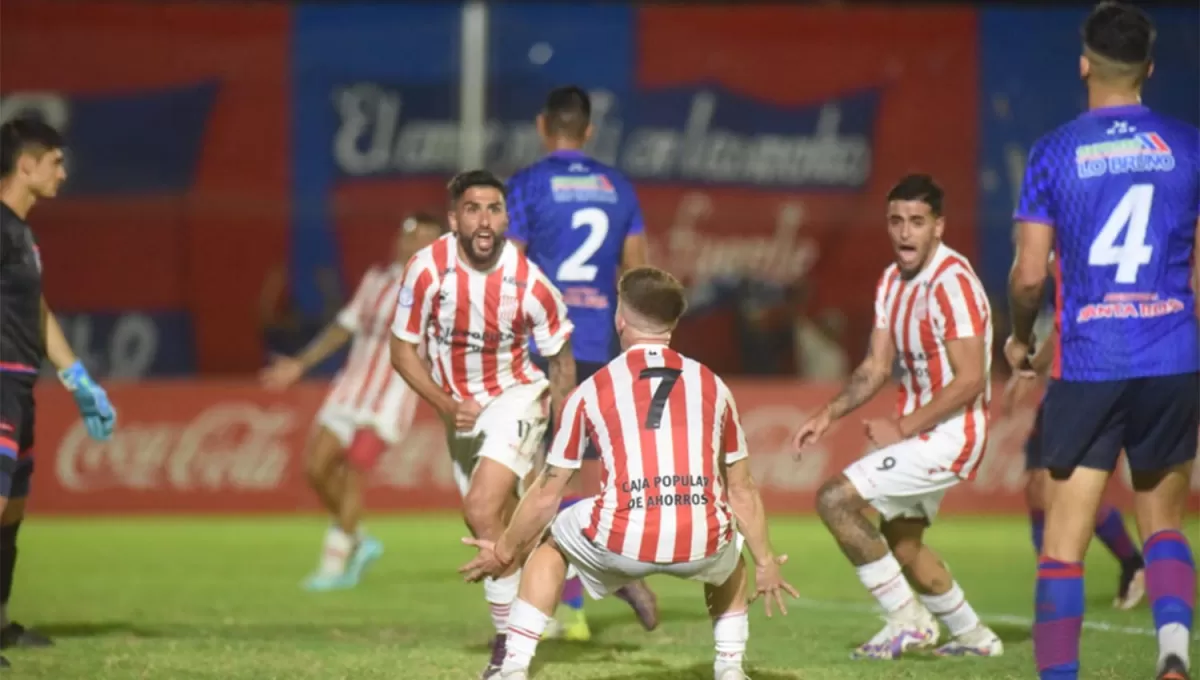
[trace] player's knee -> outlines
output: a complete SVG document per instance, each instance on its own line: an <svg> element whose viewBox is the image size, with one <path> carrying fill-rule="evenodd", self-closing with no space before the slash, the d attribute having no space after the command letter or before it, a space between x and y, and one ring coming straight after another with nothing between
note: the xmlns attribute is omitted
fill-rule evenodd
<svg viewBox="0 0 1200 680"><path fill-rule="evenodd" d="M816 501L817 511L823 518L834 512L848 510L861 503L861 498L855 488L844 475L837 475L824 483L818 491Z"/></svg>
<svg viewBox="0 0 1200 680"><path fill-rule="evenodd" d="M464 517L468 525L477 537L488 539L493 538L498 531L503 529L503 514L505 498L499 496L486 489L473 486L464 497Z"/></svg>
<svg viewBox="0 0 1200 680"><path fill-rule="evenodd" d="M26 500L23 496L19 498L8 498L0 515L0 527L13 526L18 526L25 516Z"/></svg>
<svg viewBox="0 0 1200 680"><path fill-rule="evenodd" d="M7 552L11 550L15 550L17 536L19 531L20 521L9 524L0 525L0 552Z"/></svg>

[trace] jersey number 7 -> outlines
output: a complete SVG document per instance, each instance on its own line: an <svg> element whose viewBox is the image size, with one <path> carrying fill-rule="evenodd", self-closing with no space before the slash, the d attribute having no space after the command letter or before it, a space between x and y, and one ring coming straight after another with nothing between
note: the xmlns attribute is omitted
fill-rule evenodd
<svg viewBox="0 0 1200 680"><path fill-rule="evenodd" d="M640 370L639 380L645 380L655 378L661 378L660 383L653 393L649 409L643 424L644 429L651 430L659 430L667 401L673 388L681 375L681 370L665 367L651 367Z"/></svg>
<svg viewBox="0 0 1200 680"><path fill-rule="evenodd" d="M1118 266L1115 277L1116 283L1131 284L1136 282L1138 269L1151 261L1153 247L1145 243L1154 192L1154 184L1138 184L1130 187L1110 215L1090 246L1088 260L1090 266ZM1124 243L1119 246L1115 243L1125 231Z"/></svg>

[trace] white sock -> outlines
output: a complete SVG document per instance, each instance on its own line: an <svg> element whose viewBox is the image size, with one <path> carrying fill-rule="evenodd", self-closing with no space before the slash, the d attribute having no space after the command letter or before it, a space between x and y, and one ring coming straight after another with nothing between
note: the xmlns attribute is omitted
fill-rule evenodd
<svg viewBox="0 0 1200 680"><path fill-rule="evenodd" d="M485 598L488 603L493 624L497 633L505 633L513 604L516 599L520 583L520 569L513 575L499 579L489 578L484 578L484 588Z"/></svg>
<svg viewBox="0 0 1200 680"><path fill-rule="evenodd" d="M749 633L748 611L744 610L739 612L730 613L717 618L713 621L713 631L716 653L714 668L717 672L725 668L734 667L741 668Z"/></svg>
<svg viewBox="0 0 1200 680"><path fill-rule="evenodd" d="M356 543L355 538L345 533L335 526L331 526L327 532L324 543L319 568L320 573L326 575L338 575L345 571L346 563L353 551Z"/></svg>
<svg viewBox="0 0 1200 680"><path fill-rule="evenodd" d="M1189 630L1181 623L1169 623L1158 629L1157 633L1159 648L1159 667L1165 661L1166 657L1173 654L1178 656L1190 669L1189 648Z"/></svg>
<svg viewBox="0 0 1200 680"><path fill-rule="evenodd" d="M920 599L927 609L946 625L952 636L957 637L974 629L981 625L980 619L967 601L963 592L955 581L948 592L940 595L921 595Z"/></svg>
<svg viewBox="0 0 1200 680"><path fill-rule="evenodd" d="M502 673L528 669L536 652L538 644L549 622L549 617L524 600L518 599L513 603L506 631L506 656L502 665Z"/></svg>
<svg viewBox="0 0 1200 680"><path fill-rule="evenodd" d="M888 614L895 614L915 601L915 595L904 576L900 564L890 552L882 558L874 562L857 567L856 571L860 581Z"/></svg>

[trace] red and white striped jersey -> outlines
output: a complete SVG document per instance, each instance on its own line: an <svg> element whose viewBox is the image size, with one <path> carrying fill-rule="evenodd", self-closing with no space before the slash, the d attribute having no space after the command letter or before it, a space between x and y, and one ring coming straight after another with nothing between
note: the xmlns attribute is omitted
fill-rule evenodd
<svg viewBox="0 0 1200 680"><path fill-rule="evenodd" d="M419 344L427 342L434 380L448 393L461 400L471 396L483 406L510 387L547 380L530 359L529 341L532 336L543 356L553 356L561 350L573 331L562 297L537 266L507 241L494 269L484 273L459 260L456 236L451 232L417 253L410 262L398 300L392 332L402 341Z"/></svg>
<svg viewBox="0 0 1200 680"><path fill-rule="evenodd" d="M351 301L338 313L337 324L354 334L346 364L335 378L327 403L337 405L364 416L371 415L375 420L386 418L411 419L416 402L410 387L396 373L391 364L389 347L391 326L398 286L403 279L404 267L394 264L386 267L372 267L364 275Z"/></svg>
<svg viewBox="0 0 1200 680"><path fill-rule="evenodd" d="M662 345L634 345L580 385L568 399L546 463L563 468L579 469L587 442L592 441L601 455L603 483L584 534L589 540L629 559L653 563L685 563L714 555L734 538L734 520L723 483L722 466L745 459L749 453L733 396L723 381L705 366Z"/></svg>
<svg viewBox="0 0 1200 680"><path fill-rule="evenodd" d="M899 415L906 415L926 404L954 378L945 343L958 338L979 337L985 342L984 371L988 379L984 392L969 405L953 414L934 428L940 434L948 435L962 444L953 460L946 463L954 473L965 479L973 478L985 449L989 426L990 380L993 332L989 299L967 258L941 243L924 270L910 280L903 279L895 263L886 269L878 285L875 303L875 328L891 332L901 369L897 409Z"/></svg>

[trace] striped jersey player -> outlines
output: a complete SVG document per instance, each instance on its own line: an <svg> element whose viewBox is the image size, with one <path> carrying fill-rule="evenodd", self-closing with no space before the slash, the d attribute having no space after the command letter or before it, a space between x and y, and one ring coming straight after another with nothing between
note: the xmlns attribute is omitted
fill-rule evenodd
<svg viewBox="0 0 1200 680"><path fill-rule="evenodd" d="M309 483L333 518L325 538L318 570L304 583L308 590L327 590L354 587L368 564L383 552L379 542L361 531L362 496L360 484L344 480L372 467L387 448L398 443L412 422L418 397L391 368L389 347L390 329L398 289L408 257L443 234L443 226L430 214L415 214L404 221L396 236L393 262L368 268L351 300L324 331L295 357L278 357L263 371L262 380L267 388L285 389L347 343L351 345L346 363L338 373L317 416L317 430L309 442L305 465Z"/></svg>
<svg viewBox="0 0 1200 680"><path fill-rule="evenodd" d="M935 517L945 492L975 474L987 445L992 325L989 303L981 283L966 258L941 242L944 229L942 188L927 174L903 177L887 196L887 225L896 258L877 284L874 325L867 355L842 392L799 429L793 442L799 451L816 442L834 422L860 407L891 381L894 362L900 364L899 387L894 417L868 420L864 428L875 449L824 484L818 494L818 511L865 585L887 613L885 627L854 653L861 658L895 658L910 649L936 645L941 618L954 639L936 650L940 655L995 655L1002 653L1001 639L981 623L945 566L923 542L923 532ZM860 520L867 506L876 509L884 519L879 530ZM916 595L910 581L926 594Z"/></svg>
<svg viewBox="0 0 1200 680"><path fill-rule="evenodd" d="M504 238L508 220L504 184L489 172L478 170L460 174L450 182L452 232L413 256L398 294L392 341L392 363L407 383L440 414L447 425L447 437L456 481L463 496L466 519L475 537L496 540L521 482L530 474L548 425L547 400L557 412L575 383L575 366L570 340L573 329L561 296L537 266ZM504 630L520 577L519 571L506 577L486 579L484 589L497 633L483 677L495 677L504 653ZM530 360L530 339L549 363L545 373ZM419 353L421 345L428 345L428 366Z"/></svg>
<svg viewBox="0 0 1200 680"><path fill-rule="evenodd" d="M770 545L761 500L750 476L746 441L731 391L709 368L668 348L671 334L686 306L683 287L668 273L648 266L627 271L617 287L616 326L623 353L581 384L567 401L543 472L522 501L503 536L496 542L468 541L480 547L480 554L461 570L470 578L502 572L532 549L509 621L501 678L523 680L553 612L568 566L576 570L587 592L596 600L649 575L667 574L704 583L716 644L713 676L719 680L745 680L742 661L748 637L747 584L742 546L747 543L757 565L756 588L766 599L768 616L773 603L783 604L782 592L796 593L781 577ZM554 514L575 472L580 468L589 441L599 451L604 472L600 494ZM550 536L535 548L552 519Z"/></svg>

